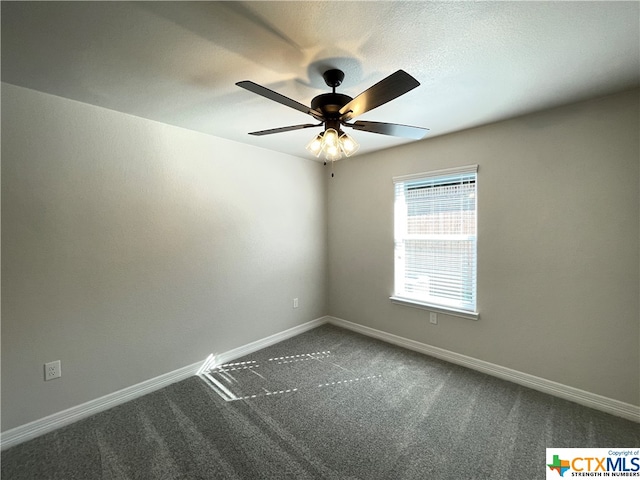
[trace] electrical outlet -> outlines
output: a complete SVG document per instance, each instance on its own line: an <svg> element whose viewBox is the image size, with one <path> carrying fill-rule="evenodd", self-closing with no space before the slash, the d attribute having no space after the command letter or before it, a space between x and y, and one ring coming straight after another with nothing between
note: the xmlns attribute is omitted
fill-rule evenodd
<svg viewBox="0 0 640 480"><path fill-rule="evenodd" d="M61 363L59 360L54 362L44 363L45 381L47 381L61 377Z"/></svg>
<svg viewBox="0 0 640 480"><path fill-rule="evenodd" d="M299 304L298 298L294 298L293 301L293 308L298 308Z"/></svg>
<svg viewBox="0 0 640 480"><path fill-rule="evenodd" d="M430 312L430 323L433 324L437 324L438 322L437 317L437 313L433 312Z"/></svg>

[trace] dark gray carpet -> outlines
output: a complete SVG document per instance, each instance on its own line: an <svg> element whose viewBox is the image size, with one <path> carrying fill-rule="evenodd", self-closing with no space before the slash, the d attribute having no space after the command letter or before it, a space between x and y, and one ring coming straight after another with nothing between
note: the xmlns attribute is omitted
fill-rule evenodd
<svg viewBox="0 0 640 480"><path fill-rule="evenodd" d="M3 452L1 469L2 479L337 479L501 479L518 480L545 479L545 447L640 447L640 425L476 372L409 351L332 326L326 325L238 360L212 373L212 381L194 377ZM238 400L225 401L215 390Z"/></svg>

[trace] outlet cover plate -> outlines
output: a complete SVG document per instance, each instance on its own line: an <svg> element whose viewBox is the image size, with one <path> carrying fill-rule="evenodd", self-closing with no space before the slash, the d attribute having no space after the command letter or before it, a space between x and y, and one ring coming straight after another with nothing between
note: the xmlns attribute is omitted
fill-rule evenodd
<svg viewBox="0 0 640 480"><path fill-rule="evenodd" d="M58 361L49 362L44 364L45 381L53 380L53 379L61 377L61 363L58 359Z"/></svg>

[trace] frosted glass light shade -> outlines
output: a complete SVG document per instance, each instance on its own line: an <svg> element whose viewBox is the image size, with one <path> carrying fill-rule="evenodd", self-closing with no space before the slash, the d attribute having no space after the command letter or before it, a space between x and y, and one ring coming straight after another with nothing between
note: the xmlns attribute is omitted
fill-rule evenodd
<svg viewBox="0 0 640 480"><path fill-rule="evenodd" d="M337 146L332 146L325 150L325 156L326 160L332 161L336 161L341 159L342 157L342 153L341 149Z"/></svg>
<svg viewBox="0 0 640 480"><path fill-rule="evenodd" d="M349 157L353 154L359 149L359 145L351 136L346 133L343 133L339 140L341 148L346 156Z"/></svg>
<svg viewBox="0 0 640 480"><path fill-rule="evenodd" d="M334 146L339 148L339 138L338 133L334 128L330 128L325 131L323 137L322 145L324 150L327 151L329 148Z"/></svg>
<svg viewBox="0 0 640 480"><path fill-rule="evenodd" d="M322 151L323 137L322 133L320 134L319 134L310 141L306 148L309 152L318 157Z"/></svg>

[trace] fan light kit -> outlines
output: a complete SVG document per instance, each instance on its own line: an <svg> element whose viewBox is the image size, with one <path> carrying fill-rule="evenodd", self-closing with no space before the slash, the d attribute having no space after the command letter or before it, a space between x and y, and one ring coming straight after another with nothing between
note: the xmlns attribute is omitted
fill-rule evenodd
<svg viewBox="0 0 640 480"><path fill-rule="evenodd" d="M310 115L321 123L315 124L303 124L253 132L249 134L259 136L315 127L324 127L324 131L313 137L305 148L316 157L324 156L325 162L339 160L344 156L349 157L358 151L359 145L356 140L341 129L342 126L353 128L357 130L418 140L423 138L428 129L419 127L379 122L363 121L348 122L358 116L390 101L406 93L420 85L418 81L403 70L399 70L382 80L354 98L335 92L336 88L343 82L344 74L341 70L333 69L324 72L323 77L327 85L332 88L332 92L316 96L309 107L269 89L250 81L242 81L235 84L240 87L289 107Z"/></svg>
<svg viewBox="0 0 640 480"><path fill-rule="evenodd" d="M330 128L316 136L309 143L306 148L309 152L318 157L323 153L325 160L335 161L341 159L343 154L348 157L354 154L359 148L359 144L349 135L343 132L339 132L332 128Z"/></svg>

